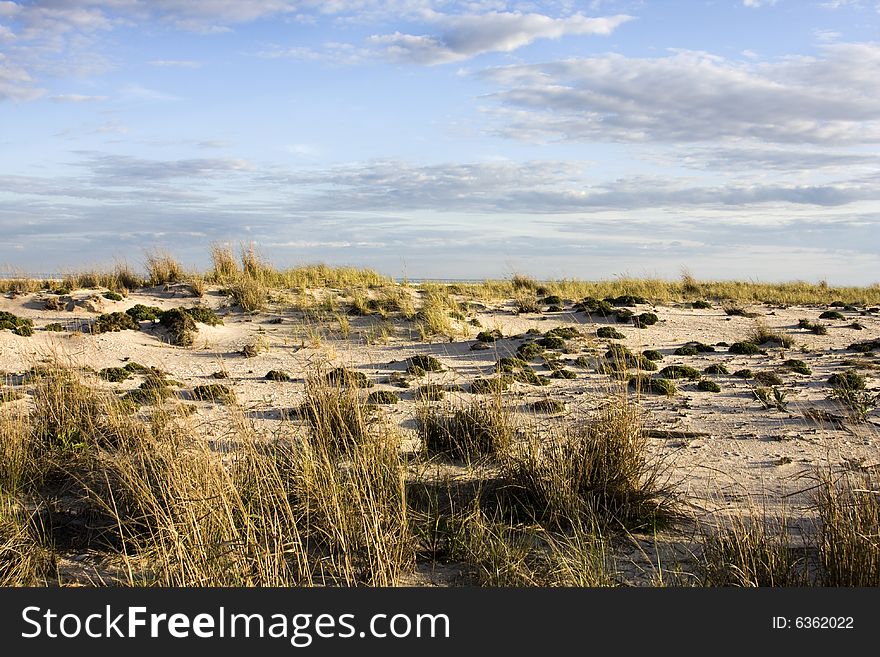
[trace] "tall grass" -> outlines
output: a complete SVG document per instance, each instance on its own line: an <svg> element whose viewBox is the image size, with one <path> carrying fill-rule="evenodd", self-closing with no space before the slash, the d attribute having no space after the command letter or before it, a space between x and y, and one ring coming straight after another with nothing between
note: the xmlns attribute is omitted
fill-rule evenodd
<svg viewBox="0 0 880 657"><path fill-rule="evenodd" d="M154 286L182 282L186 276L185 272L181 264L168 252L161 250L148 251L145 255L145 265L147 273L147 285Z"/></svg>

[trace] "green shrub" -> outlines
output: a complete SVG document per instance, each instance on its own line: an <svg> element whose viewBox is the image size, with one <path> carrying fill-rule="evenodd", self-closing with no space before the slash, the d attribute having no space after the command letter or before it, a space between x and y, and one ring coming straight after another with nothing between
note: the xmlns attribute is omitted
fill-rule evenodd
<svg viewBox="0 0 880 657"><path fill-rule="evenodd" d="M748 379L753 378L754 375L751 369L741 369L734 372L732 376L739 378Z"/></svg>
<svg viewBox="0 0 880 657"><path fill-rule="evenodd" d="M880 338L872 340L850 344L846 349L860 353L866 353L878 350L880 350Z"/></svg>
<svg viewBox="0 0 880 657"><path fill-rule="evenodd" d="M638 315L634 315L632 318L633 325L638 328L646 328L657 323L659 320L658 316L654 313L650 312L646 312Z"/></svg>
<svg viewBox="0 0 880 657"><path fill-rule="evenodd" d="M103 379L116 383L124 381L132 376L131 371L123 367L110 367L102 369L99 373L99 376Z"/></svg>
<svg viewBox="0 0 880 657"><path fill-rule="evenodd" d="M597 335L599 338L610 339L624 339L627 337L612 327L600 327L597 331Z"/></svg>
<svg viewBox="0 0 880 657"><path fill-rule="evenodd" d="M144 321L157 321L162 313L162 309L154 306L148 306L141 304L136 304L124 312L137 322Z"/></svg>
<svg viewBox="0 0 880 657"><path fill-rule="evenodd" d="M107 299L113 301L121 301L125 298L120 294L113 291L105 291L102 296Z"/></svg>
<svg viewBox="0 0 880 657"><path fill-rule="evenodd" d="M853 370L835 373L829 377L828 382L831 387L852 390L864 390L866 387L866 377Z"/></svg>
<svg viewBox="0 0 880 657"><path fill-rule="evenodd" d="M341 367L337 367L328 372L325 378L327 383L333 386L340 386L356 388L368 388L374 385L363 372L348 369Z"/></svg>
<svg viewBox="0 0 880 657"><path fill-rule="evenodd" d="M535 342L524 342L516 350L517 355L522 359L526 361L531 361L544 353L544 347Z"/></svg>
<svg viewBox="0 0 880 657"><path fill-rule="evenodd" d="M628 306L633 307L638 304L646 304L647 300L643 297L635 295L622 295L614 298L610 297L605 299L605 301L615 306Z"/></svg>
<svg viewBox="0 0 880 657"><path fill-rule="evenodd" d="M758 372L752 378L763 386L779 386L784 384L780 376L773 372Z"/></svg>
<svg viewBox="0 0 880 657"><path fill-rule="evenodd" d="M555 306L562 306L563 302L560 296L556 295L550 295L543 298L540 302L542 305Z"/></svg>
<svg viewBox="0 0 880 657"><path fill-rule="evenodd" d="M556 327L546 332L545 336L557 336L566 340L575 338L580 336L581 332L577 328L565 326L567 327Z"/></svg>
<svg viewBox="0 0 880 657"><path fill-rule="evenodd" d="M730 373L728 369L725 365L721 364L714 364L705 368L703 371L704 374L715 375L729 375Z"/></svg>
<svg viewBox="0 0 880 657"><path fill-rule="evenodd" d="M783 362L783 367L794 372L806 375L812 374L812 370L803 360L795 359L788 359Z"/></svg>
<svg viewBox="0 0 880 657"><path fill-rule="evenodd" d="M549 398L545 398L531 403L529 406L530 410L536 413L546 413L550 414L563 412L565 409L565 404L559 400Z"/></svg>
<svg viewBox="0 0 880 657"><path fill-rule="evenodd" d="M673 353L674 355L679 356L696 356L699 352L695 347L689 346L683 346L677 348Z"/></svg>
<svg viewBox="0 0 880 657"><path fill-rule="evenodd" d="M845 316L839 312L835 311L825 311L820 314L819 319L844 320L845 320Z"/></svg>
<svg viewBox="0 0 880 657"><path fill-rule="evenodd" d="M733 354L748 355L753 355L762 353L762 352L759 346L751 342L744 341L734 343L728 348L728 352Z"/></svg>
<svg viewBox="0 0 880 657"><path fill-rule="evenodd" d="M720 386L716 383L712 381L706 380L700 380L697 386L697 390L703 391L717 393L721 391Z"/></svg>
<svg viewBox="0 0 880 657"><path fill-rule="evenodd" d="M370 393L367 397L367 403L372 404L396 404L400 401L400 397L395 392L384 390L378 390Z"/></svg>
<svg viewBox="0 0 880 657"><path fill-rule="evenodd" d="M653 361L659 361L663 360L663 355L659 351L655 350L644 350L641 355L648 360Z"/></svg>
<svg viewBox="0 0 880 657"><path fill-rule="evenodd" d="M122 312L115 312L107 314L103 314L97 317L91 330L95 333L115 332L125 330L139 330L141 326L129 315Z"/></svg>
<svg viewBox="0 0 880 657"><path fill-rule="evenodd" d="M161 313L159 317L160 322L169 332L171 339L171 343L178 346L191 346L194 342L194 336L198 329L192 316L185 310L181 308L174 308Z"/></svg>
<svg viewBox="0 0 880 657"><path fill-rule="evenodd" d="M673 382L664 378L654 378L647 375L640 374L630 376L628 379L629 386L640 392L647 392L669 396L674 396L677 391Z"/></svg>
<svg viewBox="0 0 880 657"><path fill-rule="evenodd" d="M577 378L577 374L567 369L561 368L560 369L556 369L551 373L551 378L558 379L573 379Z"/></svg>
<svg viewBox="0 0 880 657"><path fill-rule="evenodd" d="M558 335L549 333L536 342L541 346L548 349L561 350L566 349L566 343L564 339Z"/></svg>
<svg viewBox="0 0 880 657"><path fill-rule="evenodd" d="M471 392L475 394L488 394L499 393L509 388L511 379L503 377L481 378L483 377L472 380L470 387Z"/></svg>
<svg viewBox="0 0 880 657"><path fill-rule="evenodd" d="M193 388L192 395L194 399L205 401L219 401L225 403L233 403L235 400L235 395L231 388L222 384L209 384L197 386Z"/></svg>
<svg viewBox="0 0 880 657"><path fill-rule="evenodd" d="M268 380L282 382L286 382L291 380L290 376L287 372L279 370L271 370L266 373L264 378Z"/></svg>
<svg viewBox="0 0 880 657"><path fill-rule="evenodd" d="M502 332L498 329L490 329L492 330L482 331L477 334L476 339L481 342L490 343L496 342L498 340L503 338Z"/></svg>
<svg viewBox="0 0 880 657"><path fill-rule="evenodd" d="M33 332L33 320L19 317L11 313L4 311L0 311L0 330L7 329L18 335L25 337L31 336Z"/></svg>
<svg viewBox="0 0 880 657"><path fill-rule="evenodd" d="M659 375L661 377L671 379L680 379L685 378L695 380L699 379L701 375L699 371L692 367L684 365L670 365L660 370Z"/></svg>
<svg viewBox="0 0 880 657"><path fill-rule="evenodd" d="M702 300L698 300L691 304L694 309L712 309L712 304L706 301Z"/></svg>
<svg viewBox="0 0 880 657"><path fill-rule="evenodd" d="M63 324L56 322L48 324L43 329L50 332L61 332L65 330Z"/></svg>
<svg viewBox="0 0 880 657"><path fill-rule="evenodd" d="M430 355L416 355L406 359L406 368L409 373L414 368L420 368L423 372L438 372L443 371L443 367L441 361L435 357Z"/></svg>

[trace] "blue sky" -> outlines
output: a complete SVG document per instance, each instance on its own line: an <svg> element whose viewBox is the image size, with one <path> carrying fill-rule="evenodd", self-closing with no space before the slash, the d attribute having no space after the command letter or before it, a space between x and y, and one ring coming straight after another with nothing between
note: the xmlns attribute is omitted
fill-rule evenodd
<svg viewBox="0 0 880 657"><path fill-rule="evenodd" d="M209 244L251 242L276 265L321 262L372 266L392 276L456 278L502 277L518 271L541 277L678 276L683 266L699 277L870 284L880 281L880 6L878 0L619 0L524 2L433 0L6 0L0 2L0 265L29 272L53 272L143 259L144 249L167 248L190 267L207 267Z"/></svg>

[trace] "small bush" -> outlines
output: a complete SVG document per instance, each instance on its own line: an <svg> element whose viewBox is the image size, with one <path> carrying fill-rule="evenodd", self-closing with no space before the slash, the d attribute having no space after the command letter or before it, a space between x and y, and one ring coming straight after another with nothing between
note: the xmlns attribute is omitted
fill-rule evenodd
<svg viewBox="0 0 880 657"><path fill-rule="evenodd" d="M125 330L139 330L141 326L129 315L122 312L115 312L107 314L103 314L97 317L92 328L92 333L98 333L113 332Z"/></svg>
<svg viewBox="0 0 880 657"><path fill-rule="evenodd" d="M658 323L659 319L655 313L648 312L637 315L632 316L633 325L638 328L646 328L655 324Z"/></svg>
<svg viewBox="0 0 880 657"><path fill-rule="evenodd" d="M798 322L798 327L809 330L815 334L819 335L823 335L827 334L827 327L824 325L810 322L808 319L800 319Z"/></svg>
<svg viewBox="0 0 880 657"><path fill-rule="evenodd" d="M721 364L714 364L705 368L703 371L704 374L713 375L729 375L730 373L728 369L725 365Z"/></svg>
<svg viewBox="0 0 880 657"><path fill-rule="evenodd" d="M724 310L725 314L729 316L739 316L749 318L754 318L758 317L758 314L753 312L748 312L741 308L737 307L725 307Z"/></svg>
<svg viewBox="0 0 880 657"><path fill-rule="evenodd" d="M426 401L439 401L445 398L445 390L443 386L438 384L425 384L416 389L414 398Z"/></svg>
<svg viewBox="0 0 880 657"><path fill-rule="evenodd" d="M549 333L536 342L541 346L547 349L560 350L564 350L566 347L566 343L563 338L556 334Z"/></svg>
<svg viewBox="0 0 880 657"><path fill-rule="evenodd" d="M612 327L600 327L597 331L597 335L599 338L610 339L625 339L626 336Z"/></svg>
<svg viewBox="0 0 880 657"><path fill-rule="evenodd" d="M326 382L332 386L338 386L356 388L368 388L373 386L373 382L362 372L341 367L336 367L326 374Z"/></svg>
<svg viewBox="0 0 880 657"><path fill-rule="evenodd" d="M517 297L514 301L515 309L518 314L540 313L542 311L542 307L534 296L530 294L524 294Z"/></svg>
<svg viewBox="0 0 880 657"><path fill-rule="evenodd" d="M841 320L845 320L845 316L841 313L836 311L825 311L820 314L819 319Z"/></svg>
<svg viewBox="0 0 880 657"><path fill-rule="evenodd" d="M751 369L742 369L735 371L732 375L733 377L745 379L749 379L753 378L754 374Z"/></svg>
<svg viewBox="0 0 880 657"><path fill-rule="evenodd" d="M665 395L670 397L675 395L677 391L673 382L665 378L654 378L647 375L631 375L628 380L629 386L639 392L647 392Z"/></svg>
<svg viewBox="0 0 880 657"><path fill-rule="evenodd" d="M748 355L753 355L762 353L762 352L759 346L751 342L744 341L734 343L728 348L728 352L733 354Z"/></svg>
<svg viewBox="0 0 880 657"><path fill-rule="evenodd" d="M712 304L706 301L702 300L697 300L691 304L694 309L712 309Z"/></svg>
<svg viewBox="0 0 880 657"><path fill-rule="evenodd" d="M370 393L367 397L367 402L370 404L383 405L392 404L396 404L400 401L400 397L395 392L384 390L378 390Z"/></svg>
<svg viewBox="0 0 880 657"><path fill-rule="evenodd" d="M148 277L147 285L152 286L175 283L183 281L185 277L185 273L182 267L171 255L166 252L160 251L154 251L146 255L146 266Z"/></svg>
<svg viewBox="0 0 880 657"><path fill-rule="evenodd" d="M175 308L162 312L159 318L161 323L169 332L172 344L179 346L192 346L194 342L194 336L198 329L192 316L185 310L181 308Z"/></svg>
<svg viewBox="0 0 880 657"><path fill-rule="evenodd" d="M848 346L847 349L859 353L866 353L878 350L880 350L880 338L877 339L855 343Z"/></svg>
<svg viewBox="0 0 880 657"><path fill-rule="evenodd" d="M535 342L525 342L518 347L516 351L517 355L522 359L526 361L531 361L544 353L544 347Z"/></svg>
<svg viewBox="0 0 880 657"><path fill-rule="evenodd" d="M645 350L641 352L643 357L651 361L659 361L663 360L663 355L659 351L655 350Z"/></svg>
<svg viewBox="0 0 880 657"><path fill-rule="evenodd" d="M635 295L621 295L614 298L610 297L606 298L605 301L615 306L626 306L633 307L639 304L646 304L647 300L643 297Z"/></svg>
<svg viewBox="0 0 880 657"><path fill-rule="evenodd" d="M778 386L783 385L783 381L779 375L773 372L758 372L752 377L755 381L764 386Z"/></svg>
<svg viewBox="0 0 880 657"><path fill-rule="evenodd" d="M222 384L208 384L194 387L191 395L195 399L205 401L219 401L223 403L235 403L235 395L231 388Z"/></svg>
<svg viewBox="0 0 880 657"><path fill-rule="evenodd" d="M124 381L132 376L131 370L121 367L111 367L102 369L99 373L99 376L103 379L116 383Z"/></svg>
<svg viewBox="0 0 880 657"><path fill-rule="evenodd" d="M677 356L694 356L698 355L698 351L695 347L689 346L680 346L672 353Z"/></svg>
<svg viewBox="0 0 880 657"><path fill-rule="evenodd" d="M473 394L496 394L508 389L510 385L511 379L502 377L494 377L492 378L478 378L473 380L470 385L470 389Z"/></svg>
<svg viewBox="0 0 880 657"><path fill-rule="evenodd" d="M866 387L866 377L853 370L849 371L834 373L829 377L828 382L831 387L852 390L864 390Z"/></svg>
<svg viewBox="0 0 880 657"><path fill-rule="evenodd" d="M121 301L125 298L121 294L111 291L105 291L102 296L107 299L113 301Z"/></svg>
<svg viewBox="0 0 880 657"><path fill-rule="evenodd" d="M501 331L497 329L490 329L492 330L482 331L477 334L476 339L481 342L488 343L492 343L498 340L503 338Z"/></svg>
<svg viewBox="0 0 880 657"><path fill-rule="evenodd" d="M134 320L138 322L143 321L157 321L163 312L163 309L153 306L148 306L141 304L137 304L126 310L126 314L128 315Z"/></svg>
<svg viewBox="0 0 880 657"><path fill-rule="evenodd" d="M563 302L560 296L556 295L550 295L543 298L540 302L542 305L553 306L562 306Z"/></svg>
<svg viewBox="0 0 880 657"><path fill-rule="evenodd" d="M33 320L19 317L11 313L4 311L0 311L0 330L7 329L20 336L28 337L32 335L33 331Z"/></svg>
<svg viewBox="0 0 880 657"><path fill-rule="evenodd" d="M422 372L439 372L443 371L443 367L441 361L435 357L430 355L416 355L406 359L406 371L411 373L413 369L418 368L422 370Z"/></svg>
<svg viewBox="0 0 880 657"><path fill-rule="evenodd" d="M551 414L563 412L565 409L565 405L562 401L550 398L546 398L530 403L529 407L532 412L539 413L544 413Z"/></svg>
<svg viewBox="0 0 880 657"><path fill-rule="evenodd" d="M671 379L681 379L685 378L693 380L699 379L701 375L699 371L692 367L684 365L670 365L660 370L659 375L661 377Z"/></svg>
<svg viewBox="0 0 880 657"><path fill-rule="evenodd" d="M266 373L264 378L268 380L282 382L286 382L291 380L290 376L287 372L279 370L271 370ZM228 373L227 376L228 379Z"/></svg>
<svg viewBox="0 0 880 657"><path fill-rule="evenodd" d="M700 380L697 386L697 390L716 393L722 391L719 385L713 381L705 380Z"/></svg>
<svg viewBox="0 0 880 657"><path fill-rule="evenodd" d="M50 332L61 332L65 330L63 324L56 322L48 324L43 329Z"/></svg>
<svg viewBox="0 0 880 657"><path fill-rule="evenodd" d="M576 379L577 377L576 373L566 369L562 368L557 368L559 369L554 369L551 375L551 378L558 379Z"/></svg>
<svg viewBox="0 0 880 657"><path fill-rule="evenodd" d="M783 367L794 372L806 375L812 374L812 370L803 360L795 359L788 359L783 362Z"/></svg>
<svg viewBox="0 0 880 657"><path fill-rule="evenodd" d="M566 326L564 327L558 327L548 330L545 335L549 336L554 335L566 340L575 338L580 336L581 332L577 328Z"/></svg>

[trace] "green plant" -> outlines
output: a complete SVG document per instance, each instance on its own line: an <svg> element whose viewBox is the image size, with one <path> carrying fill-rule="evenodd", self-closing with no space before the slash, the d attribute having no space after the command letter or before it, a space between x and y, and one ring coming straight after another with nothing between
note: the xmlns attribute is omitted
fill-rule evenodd
<svg viewBox="0 0 880 657"><path fill-rule="evenodd" d="M235 402L235 395L230 387L222 384L208 384L194 387L192 393L193 398L202 401L220 401L227 405Z"/></svg>
<svg viewBox="0 0 880 657"><path fill-rule="evenodd" d="M362 372L341 367L337 367L326 373L326 382L332 386L339 386L357 388L368 388L374 386L373 382Z"/></svg>
<svg viewBox="0 0 880 657"><path fill-rule="evenodd" d="M680 379L685 378L695 380L699 379L701 375L699 371L692 367L685 365L671 365L665 367L659 371L659 376L664 378L673 379Z"/></svg>
<svg viewBox="0 0 880 657"><path fill-rule="evenodd" d="M801 374L808 375L812 374L812 370L803 360L795 359L788 359L783 362L783 366L787 369Z"/></svg>
<svg viewBox="0 0 880 657"><path fill-rule="evenodd" d="M502 404L500 398L486 403L474 403L463 408L448 410L442 410L432 407L420 409L417 417L419 433L422 441L422 447L429 456L443 456L450 459L471 461L486 458L498 458L508 450L513 439L514 433L511 412Z"/></svg>
<svg viewBox="0 0 880 657"><path fill-rule="evenodd" d="M704 368L703 373L711 375L729 375L730 373L728 369L725 365L721 364L714 364Z"/></svg>
<svg viewBox="0 0 880 657"><path fill-rule="evenodd" d="M646 312L638 315L634 315L632 318L633 325L638 328L646 328L657 323L659 320L658 316L654 313L650 312Z"/></svg>
<svg viewBox="0 0 880 657"><path fill-rule="evenodd" d="M406 372L413 373L416 369L421 370L422 374L426 372L439 372L443 371L443 366L440 360L433 356L429 355L416 355L406 359Z"/></svg>
<svg viewBox="0 0 880 657"><path fill-rule="evenodd" d="M291 380L290 376L287 372L280 370L271 370L266 373L264 378L268 380L282 382L286 382ZM227 376L223 378L228 378L228 373Z"/></svg>
<svg viewBox="0 0 880 657"><path fill-rule="evenodd" d="M659 361L663 360L663 355L659 351L655 350L642 350L642 356L648 360L653 361Z"/></svg>
<svg viewBox="0 0 880 657"><path fill-rule="evenodd" d="M647 392L664 395L670 397L675 395L677 391L673 382L665 378L654 378L647 375L638 374L629 376L628 381L629 386L639 392Z"/></svg>
<svg viewBox="0 0 880 657"><path fill-rule="evenodd" d="M749 341L740 341L730 345L728 352L733 354L750 355L760 354L762 352L759 346Z"/></svg>
<svg viewBox="0 0 880 657"><path fill-rule="evenodd" d="M696 388L701 391L717 393L721 392L721 388L718 384L713 381L705 380L700 380Z"/></svg>
<svg viewBox="0 0 880 657"><path fill-rule="evenodd" d="M753 393L755 397L762 405L765 409L774 408L781 411L787 410L787 392L775 386L769 389L765 387L754 388Z"/></svg>
<svg viewBox="0 0 880 657"><path fill-rule="evenodd" d="M400 400L400 396L391 391L383 390L378 390L370 393L367 397L367 402L370 404L397 404Z"/></svg>
<svg viewBox="0 0 880 657"><path fill-rule="evenodd" d="M96 333L112 332L126 330L139 330L141 326L129 315L122 312L115 312L107 314L103 314L97 317L91 330Z"/></svg>
<svg viewBox="0 0 880 657"><path fill-rule="evenodd" d="M610 339L624 339L627 337L612 327L600 327L597 331L597 337L601 338Z"/></svg>

